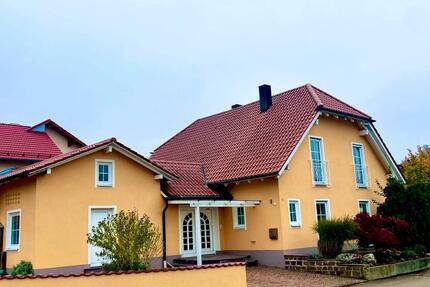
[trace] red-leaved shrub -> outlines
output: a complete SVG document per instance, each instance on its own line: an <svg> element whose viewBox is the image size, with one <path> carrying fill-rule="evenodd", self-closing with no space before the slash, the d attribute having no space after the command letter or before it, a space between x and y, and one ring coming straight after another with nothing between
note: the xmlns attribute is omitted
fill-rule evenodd
<svg viewBox="0 0 430 287"><path fill-rule="evenodd" d="M375 248L394 248L403 247L412 241L411 240L409 229L409 225L406 221L392 217L385 217L378 215L369 216L367 213L360 213L356 215L355 220L358 226L358 238L360 246L367 246L370 244L374 244Z"/></svg>

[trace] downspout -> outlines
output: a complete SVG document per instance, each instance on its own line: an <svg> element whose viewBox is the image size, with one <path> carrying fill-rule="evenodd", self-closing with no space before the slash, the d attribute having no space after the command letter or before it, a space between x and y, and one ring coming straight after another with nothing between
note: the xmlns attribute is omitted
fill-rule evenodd
<svg viewBox="0 0 430 287"><path fill-rule="evenodd" d="M166 235L166 214L168 207L168 200L167 198L163 196L165 203L165 205L162 212L162 239L163 259L162 257L163 263L163 268L167 268L167 264L166 245L166 240L167 242ZM163 193L164 196L166 194L164 189L165 183L165 179L162 179L161 182L161 190Z"/></svg>

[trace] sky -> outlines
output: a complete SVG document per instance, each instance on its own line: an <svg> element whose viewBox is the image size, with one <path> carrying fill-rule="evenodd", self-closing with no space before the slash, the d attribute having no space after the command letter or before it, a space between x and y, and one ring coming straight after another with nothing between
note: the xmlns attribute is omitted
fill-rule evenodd
<svg viewBox="0 0 430 287"><path fill-rule="evenodd" d="M408 148L430 143L428 119L430 109L430 1L243 1L239 0L195 1L143 1L117 0L32 1L0 0L0 122L33 125L50 117L88 144L113 136L128 146L145 155L196 119L229 109L232 104L245 104L258 99L258 85L270 83L274 94L310 83L368 113L376 120L375 124L397 161L406 155Z"/></svg>

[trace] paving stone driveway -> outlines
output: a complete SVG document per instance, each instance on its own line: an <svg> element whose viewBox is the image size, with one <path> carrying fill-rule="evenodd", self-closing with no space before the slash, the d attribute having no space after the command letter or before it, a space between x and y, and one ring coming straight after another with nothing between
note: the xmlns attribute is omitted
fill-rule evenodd
<svg viewBox="0 0 430 287"><path fill-rule="evenodd" d="M249 267L247 270L247 277L248 287L297 287L319 287L346 286L361 282L363 282L359 280L339 277L335 276L323 275L313 273L285 270L287 269L268 267Z"/></svg>

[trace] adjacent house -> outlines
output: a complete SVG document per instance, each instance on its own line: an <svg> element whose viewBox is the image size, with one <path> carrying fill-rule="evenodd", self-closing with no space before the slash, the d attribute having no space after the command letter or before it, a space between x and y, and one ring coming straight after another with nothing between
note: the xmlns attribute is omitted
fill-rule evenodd
<svg viewBox="0 0 430 287"><path fill-rule="evenodd" d="M38 162L71 150L84 146L84 143L52 120L49 119L33 126L26 126L15 124L10 124L0 123L0 175L9 172L14 169L33 163Z"/></svg>
<svg viewBox="0 0 430 287"><path fill-rule="evenodd" d="M259 100L246 105L235 105L229 110L197 120L156 149L149 160L113 138L89 145L68 137L74 148L22 166L0 176L0 222L4 225L3 248L8 269L22 259L32 261L37 273L56 273L75 272L101 265L102 259L97 256L98 249L86 243L86 235L92 227L109 215L119 210L136 209L149 215L162 232L164 246L163 261L175 264L202 264L224 260L249 259L266 265L284 266L284 255L300 255L315 252L317 239L311 228L319 220L365 212L376 213L376 202L384 200L376 193L377 183L384 184L388 175L404 180L394 160L375 128L371 117L317 88L309 84L272 96L269 85L259 86Z"/></svg>

